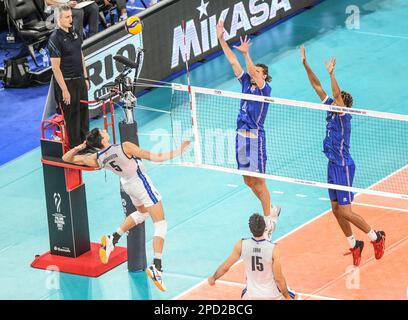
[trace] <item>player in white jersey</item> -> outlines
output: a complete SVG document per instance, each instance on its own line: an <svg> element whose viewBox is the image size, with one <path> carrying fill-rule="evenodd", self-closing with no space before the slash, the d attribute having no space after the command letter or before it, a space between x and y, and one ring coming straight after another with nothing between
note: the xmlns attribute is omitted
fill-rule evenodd
<svg viewBox="0 0 408 320"><path fill-rule="evenodd" d="M110 170L121 178L122 185L124 190L130 197L137 210L128 217L115 233L103 236L101 242L100 256L102 263L106 264L109 260L109 256L122 235L132 228L143 222L150 216L153 221L155 230L153 239L154 259L153 264L146 269L146 272L160 290L165 291L162 275L162 265L161 261L164 242L167 231L167 224L165 218L160 194L153 185L150 179L146 174L146 170L140 159L144 159L156 162L163 162L174 158L181 155L188 147L190 142L185 140L179 148L171 152L156 154L142 149L132 143L127 142L117 145L109 145L109 134L104 130L94 129L88 134L86 142L72 149L63 156L63 160L67 162ZM82 155L77 154L87 148L98 149L97 153Z"/></svg>
<svg viewBox="0 0 408 320"><path fill-rule="evenodd" d="M281 268L278 245L265 239L264 233L266 225L263 217L258 214L253 214L249 220L249 227L253 237L249 239L243 239L237 242L231 255L217 270L214 275L208 278L209 285L213 286L218 279L228 272L231 267L241 258L244 264L246 276L246 287L242 293L241 298L245 300L281 300L285 299L290 300L295 299L296 295L292 290L287 287Z"/></svg>

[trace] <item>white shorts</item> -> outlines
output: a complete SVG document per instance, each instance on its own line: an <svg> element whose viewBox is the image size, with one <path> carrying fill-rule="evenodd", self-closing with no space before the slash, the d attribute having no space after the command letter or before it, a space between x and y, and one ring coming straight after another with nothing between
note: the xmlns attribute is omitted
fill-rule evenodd
<svg viewBox="0 0 408 320"><path fill-rule="evenodd" d="M284 298L282 294L280 294L277 296L259 295L253 295L249 292L247 288L246 288L242 290L241 299L244 300L284 300Z"/></svg>
<svg viewBox="0 0 408 320"><path fill-rule="evenodd" d="M160 194L154 186L150 179L146 174L139 170L137 176L130 180L126 181L122 181L123 190L128 194L132 201L135 207L143 206L147 208L151 207L160 202L162 198Z"/></svg>

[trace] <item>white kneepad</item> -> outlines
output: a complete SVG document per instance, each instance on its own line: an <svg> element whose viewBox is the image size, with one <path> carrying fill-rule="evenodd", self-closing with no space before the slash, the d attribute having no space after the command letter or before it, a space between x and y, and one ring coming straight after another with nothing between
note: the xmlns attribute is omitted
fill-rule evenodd
<svg viewBox="0 0 408 320"><path fill-rule="evenodd" d="M142 214L138 210L130 215L137 225L142 223L149 217L149 213Z"/></svg>
<svg viewBox="0 0 408 320"><path fill-rule="evenodd" d="M161 237L159 238L165 239L167 232L167 227L168 229L167 222L164 220L163 220L154 224L155 231L154 233L154 237Z"/></svg>

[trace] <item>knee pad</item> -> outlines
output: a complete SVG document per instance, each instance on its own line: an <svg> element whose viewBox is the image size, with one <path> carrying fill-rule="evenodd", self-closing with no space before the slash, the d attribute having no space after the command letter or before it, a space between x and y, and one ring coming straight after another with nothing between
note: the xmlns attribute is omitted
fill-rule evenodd
<svg viewBox="0 0 408 320"><path fill-rule="evenodd" d="M159 238L165 239L167 232L167 227L168 229L167 222L164 220L163 220L154 224L155 231L154 233L154 237L161 237Z"/></svg>
<svg viewBox="0 0 408 320"><path fill-rule="evenodd" d="M130 215L134 221L137 225L143 223L149 217L149 213L142 214L138 210Z"/></svg>

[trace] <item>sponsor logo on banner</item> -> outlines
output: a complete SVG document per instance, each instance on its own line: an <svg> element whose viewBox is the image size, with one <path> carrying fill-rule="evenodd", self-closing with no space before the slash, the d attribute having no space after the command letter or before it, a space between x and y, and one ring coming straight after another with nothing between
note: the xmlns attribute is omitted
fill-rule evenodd
<svg viewBox="0 0 408 320"><path fill-rule="evenodd" d="M142 33L135 35L127 35L106 46L99 50L88 55L85 59L91 84L91 87L88 93L89 100L95 100L108 93L109 89L101 88L108 83L112 83L119 74L123 71L124 67L121 63L116 62L113 58L116 55L121 55L126 57L135 62L136 60L139 48L143 48ZM144 58L144 54L142 51L138 73L138 77L142 69ZM133 80L135 74L135 70L133 70L128 76Z"/></svg>
<svg viewBox="0 0 408 320"><path fill-rule="evenodd" d="M173 69L186 62L186 54L189 61L192 53L194 58L203 54L218 46L218 42L216 30L217 23L221 20L225 22L225 38L227 41L236 37L241 32L249 33L255 28L276 17L280 9L286 12L292 9L292 3L295 0L260 0L238 1L233 5L222 9L218 9L217 12L210 12L209 7L210 3L216 0L195 0L197 3L197 15L186 21L185 25L186 29L186 38L184 44L184 33L181 24L174 28L173 33L173 43L171 61L171 68Z"/></svg>
<svg viewBox="0 0 408 320"><path fill-rule="evenodd" d="M53 197L54 199L54 203L56 212L53 214L54 218L54 223L56 224L58 231L63 231L65 223L65 220L66 216L64 216L61 212L61 203L62 199L60 193L54 193Z"/></svg>

